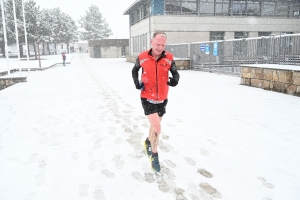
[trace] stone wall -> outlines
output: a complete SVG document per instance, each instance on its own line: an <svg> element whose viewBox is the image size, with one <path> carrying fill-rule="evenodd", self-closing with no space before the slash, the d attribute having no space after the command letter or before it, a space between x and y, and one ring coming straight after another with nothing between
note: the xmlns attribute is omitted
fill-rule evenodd
<svg viewBox="0 0 300 200"><path fill-rule="evenodd" d="M299 66L299 71L297 70L281 69L273 69L269 68L257 67L242 66L241 75L241 84L255 87L260 88L267 90L275 91L292 95L299 96L300 96L300 68Z"/></svg>
<svg viewBox="0 0 300 200"><path fill-rule="evenodd" d="M174 60L178 71L179 70L186 70L190 69L190 61L187 57L187 59L182 59L178 58L177 60L176 58ZM130 62L135 63L136 61L136 57L134 56L127 55L126 58L126 62Z"/></svg>
<svg viewBox="0 0 300 200"><path fill-rule="evenodd" d="M4 89L17 83L22 82L27 82L27 77L13 77L1 78L0 76L0 90Z"/></svg>

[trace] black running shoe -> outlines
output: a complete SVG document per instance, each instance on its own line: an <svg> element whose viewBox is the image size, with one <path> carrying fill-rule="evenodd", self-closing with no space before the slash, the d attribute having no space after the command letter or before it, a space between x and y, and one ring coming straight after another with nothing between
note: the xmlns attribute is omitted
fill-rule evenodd
<svg viewBox="0 0 300 200"><path fill-rule="evenodd" d="M154 171L159 172L160 172L160 165L158 157L158 156L157 152L156 155L153 155L152 153L151 158L151 166Z"/></svg>
<svg viewBox="0 0 300 200"><path fill-rule="evenodd" d="M148 155L149 158L152 154L151 144L149 140L146 139L144 142L144 147L146 155Z"/></svg>

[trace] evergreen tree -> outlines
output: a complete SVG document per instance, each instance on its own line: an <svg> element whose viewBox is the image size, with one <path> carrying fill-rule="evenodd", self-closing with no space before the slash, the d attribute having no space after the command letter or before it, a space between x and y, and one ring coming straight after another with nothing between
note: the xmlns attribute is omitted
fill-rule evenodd
<svg viewBox="0 0 300 200"><path fill-rule="evenodd" d="M67 44L67 49L69 52L69 45L71 42L75 42L78 41L77 32L77 27L75 21L68 15L63 13L61 16L61 23L62 21L60 36L62 42Z"/></svg>
<svg viewBox="0 0 300 200"><path fill-rule="evenodd" d="M28 45L32 44L34 48L35 56L37 59L36 43L39 38L36 36L41 35L41 31L40 26L38 26L41 13L40 8L41 7L37 6L35 1L31 0L28 0L30 1L24 3L25 14L26 24L27 39ZM25 39L24 33L22 31L22 40ZM30 52L28 47L27 51Z"/></svg>
<svg viewBox="0 0 300 200"><path fill-rule="evenodd" d="M16 44L15 25L14 16L13 5L13 1L11 0L7 0L9 1L5 1L5 9L6 25L7 35L8 45ZM21 0L15 0L16 19L17 23L19 40L20 44L22 41L21 39L23 22L21 15L22 9L22 4Z"/></svg>
<svg viewBox="0 0 300 200"><path fill-rule="evenodd" d="M2 8L0 3L0 44L1 52L3 55L4 57L5 55L5 50L4 35L3 23L2 16Z"/></svg>
<svg viewBox="0 0 300 200"><path fill-rule="evenodd" d="M101 39L109 37L112 33L111 29L109 27L108 23L107 23L105 18L103 18L101 12L100 14L99 8L95 5L91 5L87 11L85 12L85 16L81 17L79 21L80 27L84 29L86 31L81 31L80 33L80 37L82 40Z"/></svg>

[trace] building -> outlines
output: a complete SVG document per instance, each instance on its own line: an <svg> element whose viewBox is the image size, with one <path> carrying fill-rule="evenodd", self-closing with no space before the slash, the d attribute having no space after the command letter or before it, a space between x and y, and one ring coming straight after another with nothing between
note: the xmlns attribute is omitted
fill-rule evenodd
<svg viewBox="0 0 300 200"><path fill-rule="evenodd" d="M150 48L150 40L154 31L159 30L165 31L168 37L168 44L188 43L195 42L235 39L264 36L268 36L272 34L293 33L300 33L300 20L299 16L300 8L300 0L136 0L124 13L124 15L129 15L130 23L130 38L129 55L133 56L137 56L139 52Z"/></svg>
<svg viewBox="0 0 300 200"><path fill-rule="evenodd" d="M129 54L128 53L129 40L127 39L103 39L99 40L90 40L88 41L89 53L90 57L95 58L117 58L124 57Z"/></svg>

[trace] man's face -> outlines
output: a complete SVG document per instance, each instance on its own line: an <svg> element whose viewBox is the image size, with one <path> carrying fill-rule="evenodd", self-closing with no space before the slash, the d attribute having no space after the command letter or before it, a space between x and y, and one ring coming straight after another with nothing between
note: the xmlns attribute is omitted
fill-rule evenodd
<svg viewBox="0 0 300 200"><path fill-rule="evenodd" d="M152 37L151 43L152 49L152 54L155 58L156 57L160 56L162 52L165 48L166 43L167 39L165 35L161 34L156 35L153 39Z"/></svg>

